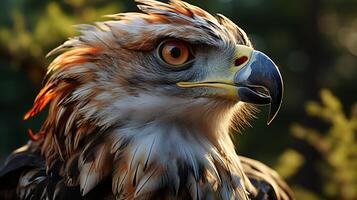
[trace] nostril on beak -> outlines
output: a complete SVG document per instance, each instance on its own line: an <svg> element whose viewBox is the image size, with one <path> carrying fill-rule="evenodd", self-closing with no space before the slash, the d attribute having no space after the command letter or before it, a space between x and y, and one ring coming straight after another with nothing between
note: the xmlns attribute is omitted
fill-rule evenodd
<svg viewBox="0 0 357 200"><path fill-rule="evenodd" d="M238 58L235 60L235 66L239 66L246 62L248 59L248 57L246 56L242 56Z"/></svg>

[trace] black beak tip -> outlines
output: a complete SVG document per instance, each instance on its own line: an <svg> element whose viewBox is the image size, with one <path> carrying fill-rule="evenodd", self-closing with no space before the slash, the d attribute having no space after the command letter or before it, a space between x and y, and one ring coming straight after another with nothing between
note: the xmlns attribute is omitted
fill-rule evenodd
<svg viewBox="0 0 357 200"><path fill-rule="evenodd" d="M282 80L281 78L277 80L279 80L280 84L277 84L278 87L277 90L275 90L276 93L271 95L270 108L269 113L267 121L267 125L270 125L271 123L274 119L279 111L281 107L283 96L283 85Z"/></svg>
<svg viewBox="0 0 357 200"><path fill-rule="evenodd" d="M270 109L267 121L267 125L270 125L276 116L280 108L280 105L278 106L271 105L270 108Z"/></svg>

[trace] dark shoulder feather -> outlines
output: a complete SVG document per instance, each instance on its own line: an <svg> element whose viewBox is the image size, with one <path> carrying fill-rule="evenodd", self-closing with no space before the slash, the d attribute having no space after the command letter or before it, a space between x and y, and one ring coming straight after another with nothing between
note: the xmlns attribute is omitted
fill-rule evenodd
<svg viewBox="0 0 357 200"><path fill-rule="evenodd" d="M0 199L10 200L13 199L17 199L16 194L16 190L18 183L20 177L23 172L24 171L39 167L44 165L44 161L39 155L28 150L28 146L26 145L13 152L6 160L4 164L0 169Z"/></svg>
<svg viewBox="0 0 357 200"><path fill-rule="evenodd" d="M250 198L254 200L294 200L291 189L289 187L280 177L275 171L260 162L243 156L239 156L241 161L244 173L246 174L256 190L250 194Z"/></svg>
<svg viewBox="0 0 357 200"><path fill-rule="evenodd" d="M79 186L69 186L64 183L63 177L59 176L58 173L61 169L55 168L63 164L54 164L53 167L46 172L45 163L44 159L39 153L33 152L26 146L25 146L13 152L7 159L4 165L0 170L0 200L35 199L37 200L49 198L47 199L66 200L71 199L82 200L91 200L104 199L109 200L113 198L111 190L111 179L105 180L86 195L83 197L80 192Z"/></svg>

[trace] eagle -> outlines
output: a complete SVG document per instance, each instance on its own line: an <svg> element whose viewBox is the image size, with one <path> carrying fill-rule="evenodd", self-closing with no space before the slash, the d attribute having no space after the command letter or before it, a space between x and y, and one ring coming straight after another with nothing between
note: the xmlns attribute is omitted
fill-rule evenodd
<svg viewBox="0 0 357 200"><path fill-rule="evenodd" d="M30 139L28 143L10 154L0 172L0 199L40 200L45 199L104 199L109 200L174 199L191 200L230 199L284 200L293 199L290 189L274 170L255 160L237 155L231 136L234 128L244 128L257 110L257 105L270 105L268 124L274 119L281 105L283 93L283 82L278 68L270 58L263 53L254 49L246 33L229 19L221 14L214 16L200 8L179 0L172 0L167 3L151 0L136 0L140 12L121 13L107 16L109 20L85 25L78 25L79 34L69 39L47 55L58 55L48 67L43 86L34 101L34 106L23 116L26 121L48 106L47 116L37 133L29 129L28 135Z"/></svg>

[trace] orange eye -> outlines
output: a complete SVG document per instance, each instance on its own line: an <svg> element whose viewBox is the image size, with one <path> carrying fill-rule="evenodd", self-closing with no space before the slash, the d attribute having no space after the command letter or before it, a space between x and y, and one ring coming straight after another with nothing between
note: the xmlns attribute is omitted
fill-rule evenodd
<svg viewBox="0 0 357 200"><path fill-rule="evenodd" d="M177 40L169 40L164 42L160 45L159 52L162 60L168 64L172 66L177 67L181 66L189 61L190 57L190 49L187 43Z"/></svg>

